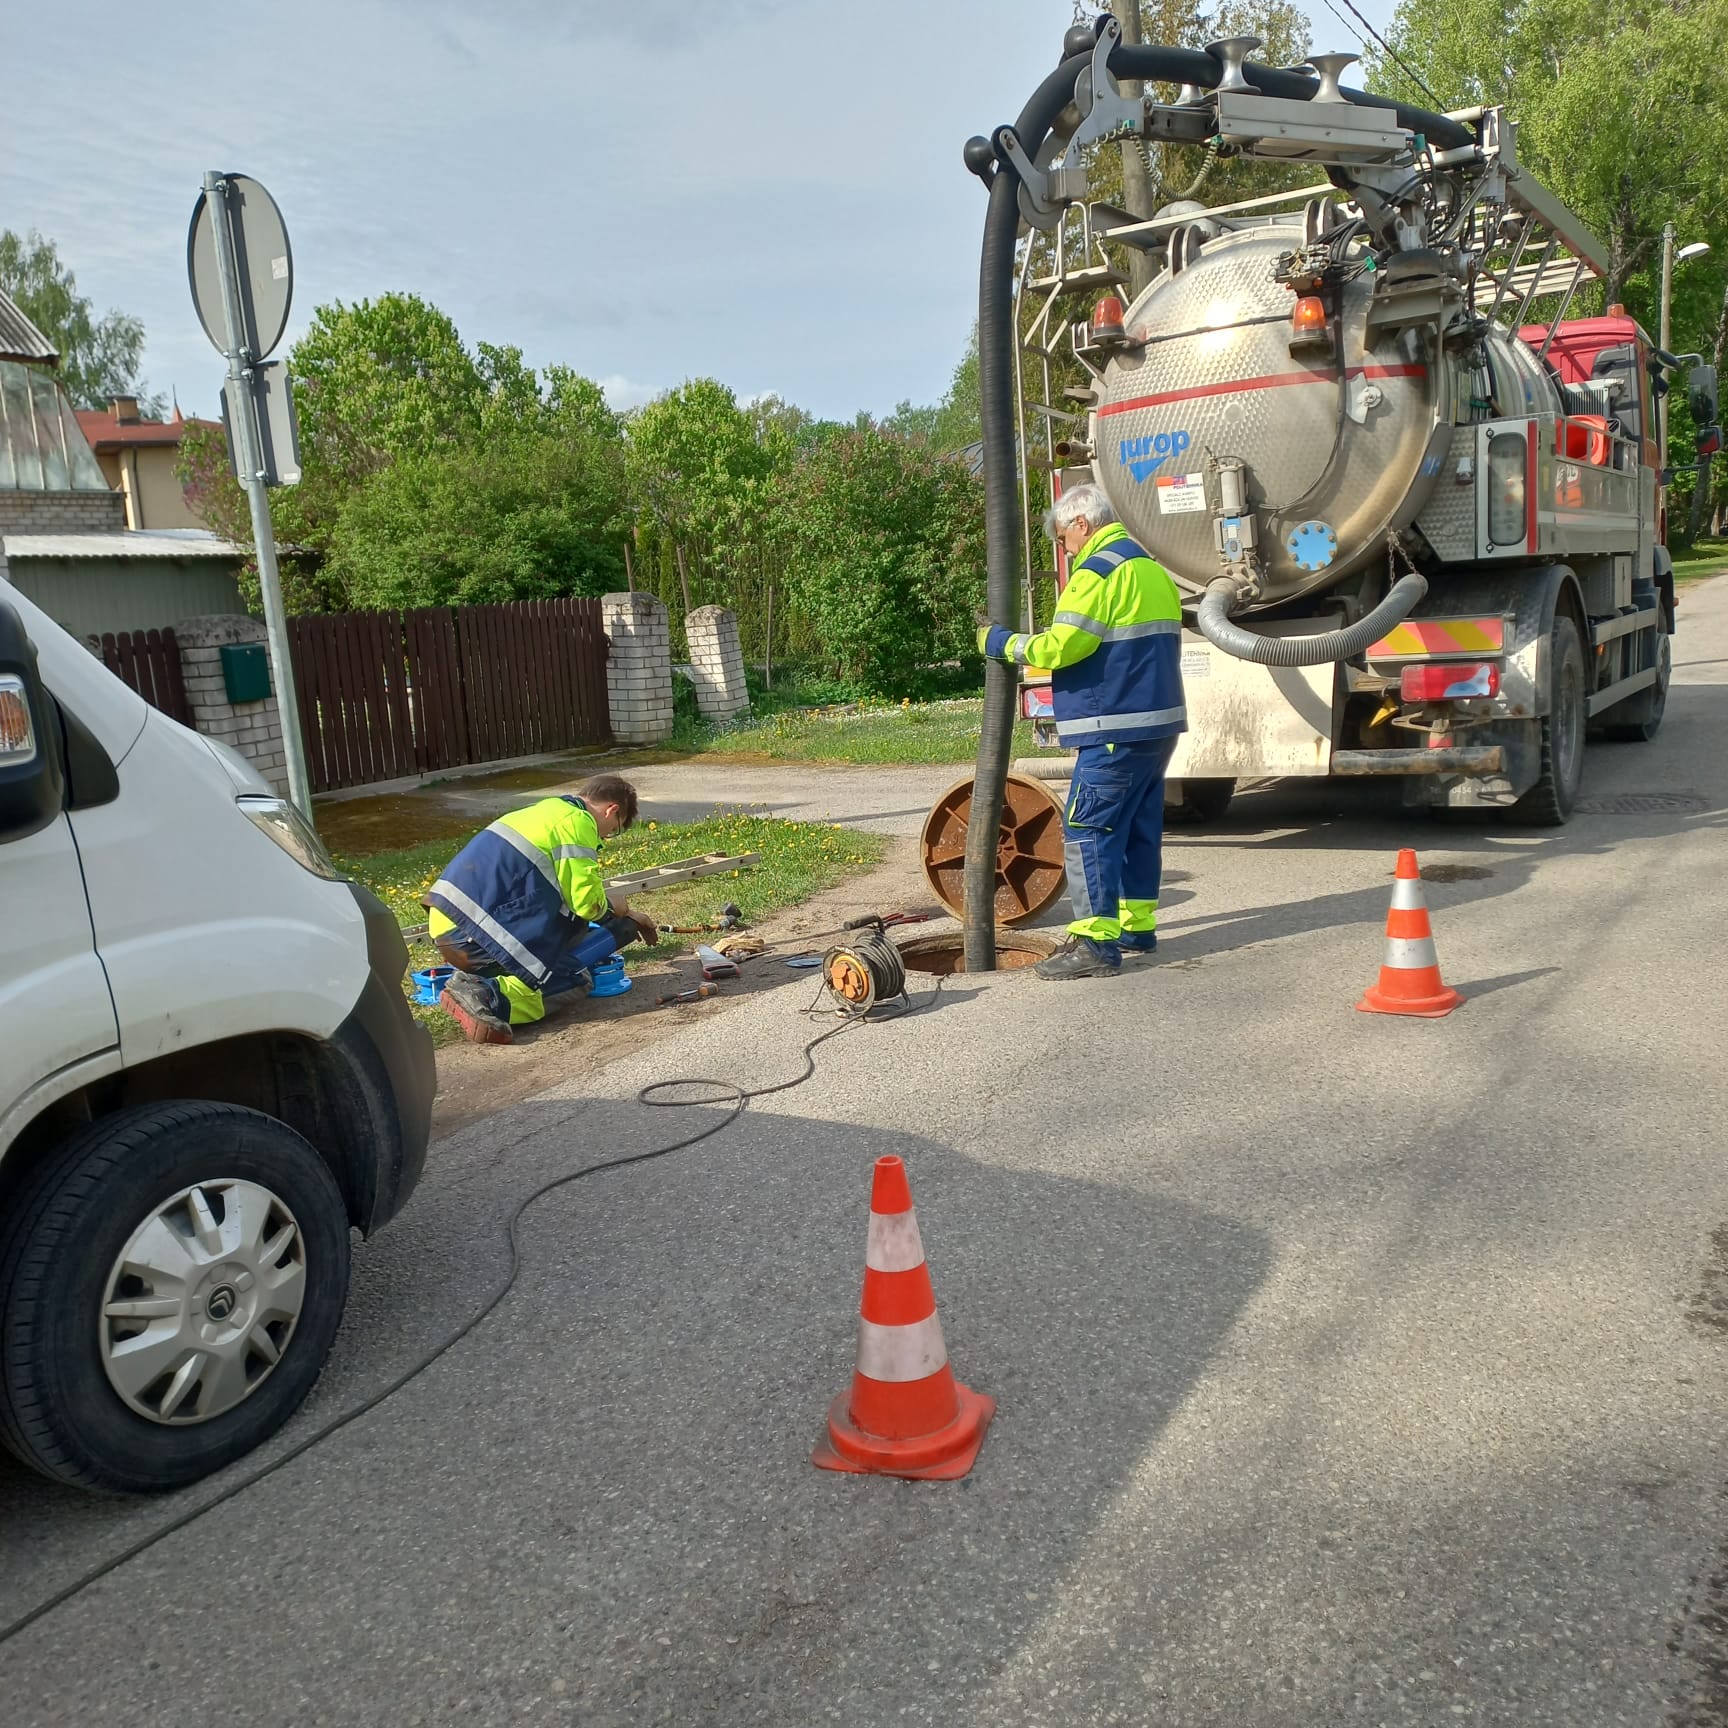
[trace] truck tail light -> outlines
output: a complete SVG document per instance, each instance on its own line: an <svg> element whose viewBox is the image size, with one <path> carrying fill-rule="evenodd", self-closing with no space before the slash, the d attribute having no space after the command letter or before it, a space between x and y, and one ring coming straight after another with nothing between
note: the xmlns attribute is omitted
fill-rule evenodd
<svg viewBox="0 0 1728 1728"><path fill-rule="evenodd" d="M1454 662L1429 662L1404 666L1400 674L1400 696L1404 701L1425 702L1497 696L1500 688L1500 669L1497 662L1458 663Z"/></svg>

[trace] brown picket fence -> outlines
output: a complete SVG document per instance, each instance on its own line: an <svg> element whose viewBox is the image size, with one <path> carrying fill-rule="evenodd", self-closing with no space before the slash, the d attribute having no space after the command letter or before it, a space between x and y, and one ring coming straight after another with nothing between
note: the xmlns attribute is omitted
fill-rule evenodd
<svg viewBox="0 0 1728 1728"><path fill-rule="evenodd" d="M293 617L288 632L312 790L331 790L453 767L611 742L606 681L607 646L598 599L558 599L489 605Z"/></svg>
<svg viewBox="0 0 1728 1728"><path fill-rule="evenodd" d="M173 628L153 629L139 632L103 633L99 639L102 659L107 667L152 705L183 724L193 725L192 711L184 688L180 652Z"/></svg>

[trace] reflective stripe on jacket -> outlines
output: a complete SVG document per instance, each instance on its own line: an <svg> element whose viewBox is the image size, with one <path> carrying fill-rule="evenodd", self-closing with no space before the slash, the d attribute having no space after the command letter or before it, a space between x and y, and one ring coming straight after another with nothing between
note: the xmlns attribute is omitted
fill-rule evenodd
<svg viewBox="0 0 1728 1728"><path fill-rule="evenodd" d="M601 840L594 818L579 798L570 796L545 799L499 818L461 849L426 896L426 904L444 913L508 972L536 986L546 979L563 949L607 911L607 896L598 861Z"/></svg>
<svg viewBox="0 0 1728 1728"><path fill-rule="evenodd" d="M1052 699L1058 739L1069 746L1144 741L1172 736L1187 729L1180 665L1180 600L1172 578L1115 522L1097 531L1082 548L1049 630L1030 636L992 627L985 643L991 657L1052 672Z"/></svg>

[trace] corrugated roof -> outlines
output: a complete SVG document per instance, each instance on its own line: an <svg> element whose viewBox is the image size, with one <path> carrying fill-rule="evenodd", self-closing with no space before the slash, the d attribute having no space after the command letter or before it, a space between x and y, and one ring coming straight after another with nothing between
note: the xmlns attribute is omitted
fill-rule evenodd
<svg viewBox="0 0 1728 1728"><path fill-rule="evenodd" d="M41 365L0 359L0 490L66 492L110 490L55 372Z"/></svg>
<svg viewBox="0 0 1728 1728"><path fill-rule="evenodd" d="M125 530L113 533L7 534L2 544L7 559L172 558L222 558L230 560L245 556L243 549L205 530Z"/></svg>
<svg viewBox="0 0 1728 1728"><path fill-rule="evenodd" d="M4 291L0 289L0 359L52 362L58 358L57 350Z"/></svg>

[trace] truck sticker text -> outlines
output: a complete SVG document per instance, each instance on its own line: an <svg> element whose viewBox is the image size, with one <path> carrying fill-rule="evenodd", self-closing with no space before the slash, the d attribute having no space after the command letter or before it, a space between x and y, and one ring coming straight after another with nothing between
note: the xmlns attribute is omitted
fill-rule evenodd
<svg viewBox="0 0 1728 1728"><path fill-rule="evenodd" d="M1119 440L1119 461L1130 473L1136 483L1142 483L1165 462L1182 455L1190 447L1191 437L1187 430L1178 430Z"/></svg>

